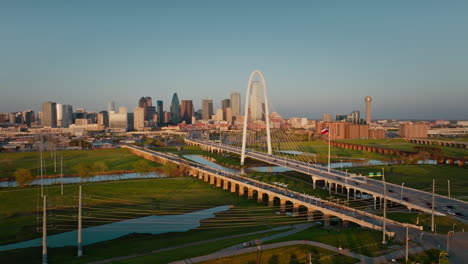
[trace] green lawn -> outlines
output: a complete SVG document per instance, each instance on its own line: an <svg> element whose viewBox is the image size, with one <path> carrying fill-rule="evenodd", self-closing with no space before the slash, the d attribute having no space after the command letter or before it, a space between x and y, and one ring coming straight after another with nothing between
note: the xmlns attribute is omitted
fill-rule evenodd
<svg viewBox="0 0 468 264"><path fill-rule="evenodd" d="M109 171L121 171L134 170L135 163L143 158L133 155L128 149L120 148L117 149L76 150L57 151L56 155L57 159L56 168L56 172L54 166L54 161L49 152L44 152L43 156L46 175L56 174L60 174L60 157L63 157L63 170L64 174L72 174L76 173L75 167L80 163L88 163L101 162L105 164ZM25 168L30 170L35 175L40 175L39 152L19 152L15 153L0 153L0 178L5 178L12 177L15 170L19 168ZM151 163L153 167L158 167L160 164Z"/></svg>
<svg viewBox="0 0 468 264"><path fill-rule="evenodd" d="M383 166L385 170L385 178L387 182L389 182L400 185L404 182L407 187L428 191L432 191L432 179L436 179L436 194L447 195L448 191L447 180L450 180L451 190L451 196L457 198L464 199L468 198L468 189L464 187L468 185L468 169L453 166L435 165L407 165L399 164L397 165L374 166L350 168L349 167L348 172L356 173L366 175L370 172L381 172Z"/></svg>
<svg viewBox="0 0 468 264"><path fill-rule="evenodd" d="M440 254L442 251L435 249L430 249L416 254L410 255L408 256L409 262L410 263L417 263L432 264L441 263L439 264L445 263L449 263L448 261L444 262L442 262L442 258L441 257L441 262L439 262L439 258ZM401 258L396 260L400 263L405 263L405 258Z"/></svg>
<svg viewBox="0 0 468 264"><path fill-rule="evenodd" d="M275 214L276 209L257 204L256 202L218 188L214 188L207 183L193 178L175 178L171 179L159 179L124 181L87 184L83 185L84 203L84 227L148 215L179 214L226 204L235 205L228 211L219 213L217 217L203 221L202 227L187 232L157 235L135 234L114 240L93 245L85 246L85 257L78 259L73 257L76 249L71 247L50 249L49 257L50 263L81 263L123 255L127 255L202 240L268 229L280 225L298 223L305 220ZM42 233L36 232L36 225L42 221L37 219L36 209L40 209L39 188L28 188L0 192L0 197L8 207L0 220L0 242L4 244L40 237ZM51 226L48 230L48 235L75 229L76 223L77 186L69 184L65 190L65 198L60 195L58 186L51 186L46 189L46 195L51 198L48 203L49 210L48 217L48 222ZM10 262L21 263L29 263L40 254L40 248L30 248L0 252L0 263L7 258Z"/></svg>
<svg viewBox="0 0 468 264"><path fill-rule="evenodd" d="M424 231L430 232L431 228L431 215L426 214L410 213L394 212L390 212L386 214L388 218L404 223L417 224L417 219L419 216L419 225L424 227ZM448 231L452 230L454 223L455 225L455 231L459 232L463 229L468 231L468 224L463 223L451 217L443 216L435 216L434 222L436 226L436 230L438 234L447 234Z"/></svg>
<svg viewBox="0 0 468 264"><path fill-rule="evenodd" d="M310 253L313 263L326 264L330 264L334 263L339 264L355 263L360 262L353 258L337 254L334 252L320 248L314 247L307 245L297 245L295 246L291 246L266 250L262 250L260 256L261 263L277 264L290 263L304 264L309 263L309 255ZM257 259L257 252L252 252L252 253L222 258L201 263L204 264L222 264L226 263L235 264L255 264Z"/></svg>
<svg viewBox="0 0 468 264"><path fill-rule="evenodd" d="M378 256L380 251L386 249L388 245L384 245L381 243L382 237L382 232L361 228L333 229L325 229L315 226L305 230L288 236L266 242L269 244L286 241L297 240L307 240L314 241L337 247L341 246L341 247L363 255L372 256Z"/></svg>

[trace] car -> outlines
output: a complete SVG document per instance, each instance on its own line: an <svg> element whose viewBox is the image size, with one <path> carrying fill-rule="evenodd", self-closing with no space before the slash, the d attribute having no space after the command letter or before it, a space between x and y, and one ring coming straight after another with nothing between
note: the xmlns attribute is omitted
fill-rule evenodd
<svg viewBox="0 0 468 264"><path fill-rule="evenodd" d="M453 210L448 210L447 213L454 216L456 215L455 212L451 211Z"/></svg>
<svg viewBox="0 0 468 264"><path fill-rule="evenodd" d="M407 202L412 202L410 201L412 200L407 197L403 197L402 199Z"/></svg>
<svg viewBox="0 0 468 264"><path fill-rule="evenodd" d="M388 192L393 193L395 192L391 189L388 189Z"/></svg>
<svg viewBox="0 0 468 264"><path fill-rule="evenodd" d="M454 207L450 205L445 206L450 209L454 209Z"/></svg>

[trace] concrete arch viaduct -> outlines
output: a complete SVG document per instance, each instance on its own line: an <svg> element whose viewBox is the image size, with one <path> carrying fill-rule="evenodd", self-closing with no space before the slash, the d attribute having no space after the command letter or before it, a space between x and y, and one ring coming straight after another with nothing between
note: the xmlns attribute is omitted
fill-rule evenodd
<svg viewBox="0 0 468 264"><path fill-rule="evenodd" d="M149 160L164 164L171 162L184 170L189 175L204 181L212 185L242 196L246 195L248 199L256 199L257 202L266 204L271 207L279 204L280 212L284 214L287 210L292 210L292 216L297 216L301 214L307 214L308 221L322 220L325 226L330 225L330 218L337 218L342 221L343 226L347 226L349 222L351 222L367 228L382 231L383 218L372 214L347 207L289 190L280 187L237 175L185 160L173 155L158 152L134 146L126 145L121 146L129 149L135 154ZM389 222L395 224L401 224L400 223L386 219ZM387 231L388 235L392 237L393 233ZM418 226L411 226L415 228L420 229Z"/></svg>

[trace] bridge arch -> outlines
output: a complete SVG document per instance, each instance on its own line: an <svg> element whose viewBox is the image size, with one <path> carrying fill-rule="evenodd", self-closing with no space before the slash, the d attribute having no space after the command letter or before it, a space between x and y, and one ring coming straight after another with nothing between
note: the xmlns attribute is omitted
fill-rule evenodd
<svg viewBox="0 0 468 264"><path fill-rule="evenodd" d="M269 111L269 106L267 94L267 89L265 79L261 71L256 70L251 73L249 78L247 88L245 105L244 120L243 133L242 142L241 161L241 165L244 165L245 159L245 155L247 135L247 127L249 114L250 95L253 78L257 75L259 76L262 82L264 100L265 102L265 116L266 126L267 140L268 154L272 155L272 150L270 130Z"/></svg>

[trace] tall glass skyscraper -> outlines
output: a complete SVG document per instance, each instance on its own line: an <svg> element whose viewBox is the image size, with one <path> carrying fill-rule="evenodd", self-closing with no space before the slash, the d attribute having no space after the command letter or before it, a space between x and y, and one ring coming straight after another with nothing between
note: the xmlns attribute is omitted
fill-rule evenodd
<svg viewBox="0 0 468 264"><path fill-rule="evenodd" d="M177 93L174 93L172 100L170 109L171 115L171 120L173 124L177 124L180 123L180 106L178 97Z"/></svg>
<svg viewBox="0 0 468 264"><path fill-rule="evenodd" d="M157 102L157 106L158 122L159 126L161 126L164 122L164 117L163 102L162 100L158 100Z"/></svg>

